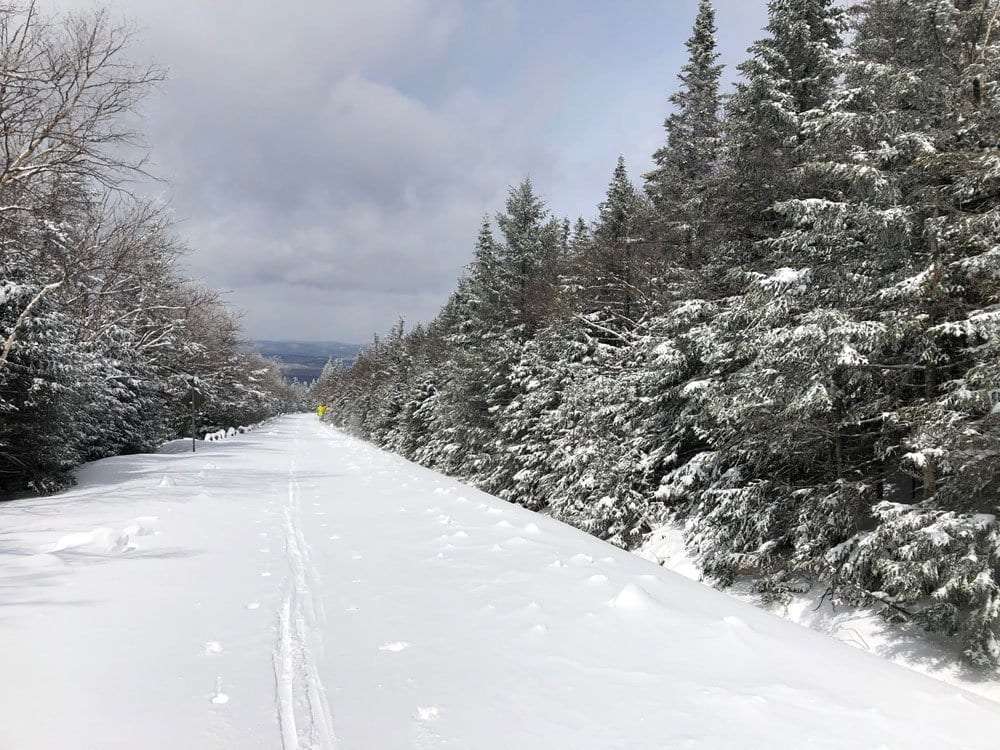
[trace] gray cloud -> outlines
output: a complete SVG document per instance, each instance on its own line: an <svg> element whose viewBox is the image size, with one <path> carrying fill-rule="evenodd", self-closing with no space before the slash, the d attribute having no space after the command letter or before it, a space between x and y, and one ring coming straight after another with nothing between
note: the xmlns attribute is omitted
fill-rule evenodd
<svg viewBox="0 0 1000 750"><path fill-rule="evenodd" d="M401 314L410 320L428 319L443 302L469 256L482 214L500 209L507 186L529 173L557 213L591 215L619 152L627 155L636 180L661 137L660 125L694 10L694 0L577 3L570 0L535 3L524 0L300 0L279 5L263 0L120 0L112 6L142 28L136 57L151 57L170 69L170 80L147 106L146 121L157 171L168 178L181 232L193 250L188 262L193 274L231 292L232 302L244 311L248 333L258 337L366 340ZM721 0L720 22L727 58L735 60L763 22L763 1ZM76 0L50 0L56 7L70 7Z"/></svg>

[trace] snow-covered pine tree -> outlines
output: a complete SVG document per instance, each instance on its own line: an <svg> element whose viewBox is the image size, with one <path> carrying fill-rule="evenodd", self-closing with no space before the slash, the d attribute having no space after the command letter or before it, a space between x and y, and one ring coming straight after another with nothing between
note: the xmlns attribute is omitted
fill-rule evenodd
<svg viewBox="0 0 1000 750"><path fill-rule="evenodd" d="M719 268L755 268L762 262L767 267L766 254L758 242L779 232L784 222L771 210L775 203L796 196L796 169L807 156L801 151L808 114L826 104L839 73L838 60L846 18L843 10L832 0L769 0L767 35L749 48L749 58L738 67L743 77L726 103L722 166L712 194L713 217L729 247L718 259Z"/></svg>
<svg viewBox="0 0 1000 750"><path fill-rule="evenodd" d="M677 249L667 254L676 262L694 263L694 258L688 257L699 243L704 233L707 215L706 193L718 163L722 123L720 119L720 80L723 68L718 62L716 18L712 0L699 0L693 31L686 43L688 58L679 75L681 86L669 99L674 109L665 120L666 143L653 154L654 168L645 175L645 189L656 211L653 228L664 243Z"/></svg>
<svg viewBox="0 0 1000 750"><path fill-rule="evenodd" d="M583 314L596 314L612 328L623 329L634 327L636 320L649 310L655 297L650 282L657 278L652 262L658 254L646 236L649 211L645 200L632 184L627 173L624 158L620 156L612 174L605 200L598 206L598 218L594 225L592 237L585 251L576 257L580 287L578 303Z"/></svg>
<svg viewBox="0 0 1000 750"><path fill-rule="evenodd" d="M846 588L863 598L886 598L893 613L903 604L927 625L962 635L970 658L989 665L1000 661L1000 608L996 520L981 513L994 510L1000 439L993 398L1000 384L996 366L1000 264L996 251L1000 237L1000 160L996 133L1000 131L998 41L1000 6L995 0L952 2L872 0L862 6L856 44L856 60L849 76L853 94L845 110L866 130L868 150L857 149L853 159L879 179L880 193L849 188L840 223L869 247L885 247L881 282L863 305L868 317L877 318L890 334L890 344L867 364L885 383L881 408L882 432L877 457L883 475L874 479L888 500L875 506L876 530L861 533L828 557ZM792 207L814 234L829 230L829 222L806 219L801 207Z"/></svg>
<svg viewBox="0 0 1000 750"><path fill-rule="evenodd" d="M680 393L690 401L691 434L711 453L713 470L687 473L678 465L667 479L668 486L679 476L687 483L692 539L710 575L727 582L743 571L772 575L779 580L786 575L804 489L829 480L828 420L835 385L827 375L841 353L830 341L850 342L866 333L818 309L811 295L813 276L806 263L777 257L769 240L782 232L784 218L774 208L808 187L799 168L811 156L810 117L835 94L843 14L831 0L771 0L766 37L750 47L751 58L739 67L744 76L728 104L723 167L712 198L725 242L720 253L711 255L701 273L710 275L705 290L728 292L711 320L701 323L686 336L703 369ZM727 283L721 289L715 285L725 271ZM665 493L677 501L676 491Z"/></svg>
<svg viewBox="0 0 1000 750"><path fill-rule="evenodd" d="M38 297L42 285L33 280L24 265L15 262L16 248L8 244L0 271L0 340L7 339L18 325L18 344L10 350L0 372L0 495L25 486L39 492L51 491L67 483L69 470L81 461L80 443L75 432L77 421L71 408L85 395L76 392L91 383L92 361L74 344L71 321L57 311L52 298ZM20 316L37 296L37 301L27 319Z"/></svg>
<svg viewBox="0 0 1000 750"><path fill-rule="evenodd" d="M559 224L549 220L549 213L543 201L535 192L531 180L527 178L509 190L505 211L498 214L496 219L503 241L496 246L497 264L495 278L492 282L500 292L507 319L496 321L518 329L518 335L526 337L533 331L546 310L553 290L549 284L546 264L559 256Z"/></svg>

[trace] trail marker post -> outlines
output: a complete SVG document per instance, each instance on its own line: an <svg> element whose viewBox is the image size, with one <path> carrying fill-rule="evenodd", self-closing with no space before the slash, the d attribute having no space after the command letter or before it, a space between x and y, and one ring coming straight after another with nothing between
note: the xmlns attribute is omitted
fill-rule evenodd
<svg viewBox="0 0 1000 750"><path fill-rule="evenodd" d="M197 404L197 398L198 392L194 380L192 380L189 387L190 409L190 429L192 453L196 452L196 437L197 423L196 425L197 414L196 410Z"/></svg>

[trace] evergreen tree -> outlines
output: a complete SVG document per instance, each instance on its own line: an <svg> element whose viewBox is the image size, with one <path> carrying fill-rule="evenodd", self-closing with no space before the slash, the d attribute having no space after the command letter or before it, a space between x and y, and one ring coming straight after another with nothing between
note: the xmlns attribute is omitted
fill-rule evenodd
<svg viewBox="0 0 1000 750"><path fill-rule="evenodd" d="M536 195L530 179L526 179L510 190L504 211L496 216L497 224L503 239L496 250L497 264L495 283L501 291L508 318L504 323L516 327L522 336L528 336L539 321L552 291L546 282L546 264L558 256L559 224L550 222L543 200Z"/></svg>
<svg viewBox="0 0 1000 750"><path fill-rule="evenodd" d="M588 248L579 259L583 268L581 295L581 306L584 313L599 312L614 319L617 326L630 326L648 307L650 301L648 281L650 277L649 259L651 248L644 235L647 213L644 201L632 184L627 173L623 156L619 158L610 182L605 200L598 206L598 216Z"/></svg>
<svg viewBox="0 0 1000 750"><path fill-rule="evenodd" d="M706 190L717 168L721 134L720 107L720 80L723 68L718 62L715 11L711 0L700 0L692 35L687 41L688 59L678 76L682 87L669 97L674 109L665 120L666 143L653 154L655 168L645 175L645 188L657 213L656 228L661 237L668 243L682 246L687 252L704 231L706 218Z"/></svg>
<svg viewBox="0 0 1000 750"><path fill-rule="evenodd" d="M749 59L738 67L743 77L727 103L724 133L724 165L714 191L715 219L722 224L722 236L731 243L728 255L722 258L722 264L756 267L765 249L757 243L779 232L783 222L770 210L776 203L794 196L797 169L808 155L803 152L808 114L824 106L834 89L846 16L833 0L769 0L767 35L749 48Z"/></svg>

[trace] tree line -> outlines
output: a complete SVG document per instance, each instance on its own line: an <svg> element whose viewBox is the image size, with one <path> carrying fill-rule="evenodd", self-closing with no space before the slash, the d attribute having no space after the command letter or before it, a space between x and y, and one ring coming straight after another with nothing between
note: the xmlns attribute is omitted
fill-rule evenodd
<svg viewBox="0 0 1000 750"><path fill-rule="evenodd" d="M0 496L22 489L51 492L70 481L70 470L81 462L121 453L147 451L189 430L191 393L196 395L197 422L204 431L258 421L281 409L296 397L274 364L249 351L241 339L238 320L216 293L186 278L179 264L185 249L174 233L166 207L137 198L130 187L146 176L142 134L134 129L139 103L164 76L158 68L134 64L127 57L132 33L103 11L44 18L33 3L0 7L0 410Z"/></svg>
<svg viewBox="0 0 1000 750"><path fill-rule="evenodd" d="M822 580L839 601L878 606L886 614L955 636L973 663L995 665L1000 659L1000 531L995 516L1000 478L1000 24L999 0L865 0L848 9L833 0L770 0L767 26L742 63L734 90L724 94L711 0L701 0L653 168L636 187L620 159L594 220L559 220L527 180L511 189L504 210L484 220L470 265L436 319L405 332L402 323L367 347L352 367L330 366L315 389L335 422L391 450L630 549L660 524L679 523L707 578L723 585L749 575L763 594L777 599Z"/></svg>

